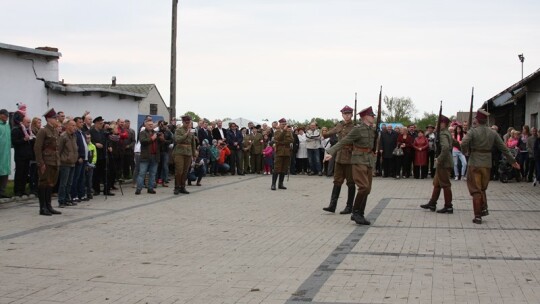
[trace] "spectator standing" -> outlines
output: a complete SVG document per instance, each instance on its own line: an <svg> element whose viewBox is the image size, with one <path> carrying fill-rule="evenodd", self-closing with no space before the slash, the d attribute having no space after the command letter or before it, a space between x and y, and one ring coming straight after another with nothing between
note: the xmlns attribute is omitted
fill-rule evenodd
<svg viewBox="0 0 540 304"><path fill-rule="evenodd" d="M86 163L85 174L85 185L86 197L89 199L93 199L93 175L94 169L96 165L97 159L97 154L96 147L91 141L91 134L85 134L85 140L87 145L88 151L88 157L87 155L88 162Z"/></svg>
<svg viewBox="0 0 540 304"><path fill-rule="evenodd" d="M0 198L10 198L5 192L6 187L7 185L8 177L11 173L11 132L8 120L9 118L9 112L5 109L1 109L0 112Z"/></svg>
<svg viewBox="0 0 540 304"><path fill-rule="evenodd" d="M460 180L460 177L466 180L466 175L467 161L462 151L461 143L465 135L464 131L460 125L456 125L452 133L452 153L454 165L454 171L455 181ZM459 171L458 162L461 163L461 176Z"/></svg>
<svg viewBox="0 0 540 304"><path fill-rule="evenodd" d="M298 174L306 174L308 171L308 155L306 143L306 136L304 132L304 127L300 127L296 130L298 130L298 150L296 154L296 169Z"/></svg>
<svg viewBox="0 0 540 304"><path fill-rule="evenodd" d="M250 156L253 142L252 144L251 136L248 136L248 131L245 127L241 129L241 132L243 139L241 147L242 149L242 159L241 159L243 171L245 173L251 173L250 162Z"/></svg>
<svg viewBox="0 0 540 304"><path fill-rule="evenodd" d="M273 164L274 152L273 148L271 143L267 143L266 147L263 151L264 161L264 174L269 175L272 173Z"/></svg>
<svg viewBox="0 0 540 304"><path fill-rule="evenodd" d="M243 141L243 137L241 133L238 129L238 125L233 122L230 125L230 129L227 135L227 143L231 151L230 160L231 174L234 175L237 173L239 175L244 175L243 169L242 157L243 153L242 149Z"/></svg>
<svg viewBox="0 0 540 304"><path fill-rule="evenodd" d="M428 155L428 167L429 173L432 178L434 178L435 174L435 169L436 171L434 164L435 157L436 137L434 130L435 130L434 126L430 125L428 125L426 131L425 136L428 141L429 146Z"/></svg>
<svg viewBox="0 0 540 304"><path fill-rule="evenodd" d="M533 127L532 129L531 127L531 134L528 138L527 140L527 144L528 160L526 166L527 166L527 170L526 171L528 172L527 179L528 182L533 182L533 177L535 173L535 166L534 147L535 143L538 139L537 128ZM536 177L538 174L538 172L536 172Z"/></svg>
<svg viewBox="0 0 540 304"><path fill-rule="evenodd" d="M174 142L172 133L167 126L167 122L161 121L157 123L159 127L158 134L163 136L164 140L159 145L160 151L160 155L158 171L157 177L158 181L158 184L160 184L164 187L168 187L169 179L169 157L170 147Z"/></svg>
<svg viewBox="0 0 540 304"><path fill-rule="evenodd" d="M411 170L412 158L414 154L413 151L413 147L414 139L412 135L408 132L407 128L402 128L401 133L398 137L397 141L397 145L403 150L403 155L398 157L398 163L400 163L402 172L401 173L402 177L409 178L411 174ZM399 168L398 170L398 176L399 174Z"/></svg>
<svg viewBox="0 0 540 304"><path fill-rule="evenodd" d="M386 131L382 132L381 133L379 144L379 150L382 155L383 177L394 177L400 174L395 171L395 161L393 153L394 148L396 148L397 144L397 140L398 134L393 130L392 125L386 125Z"/></svg>
<svg viewBox="0 0 540 304"><path fill-rule="evenodd" d="M150 120L145 122L145 129L139 133L139 139L141 146L141 150L139 167L139 171L137 179L137 186L135 194L137 195L141 194L141 191L144 186L144 182L146 174L149 173L149 177L147 187L147 193L151 194L155 194L156 174L159 158L159 141L163 141L163 135L158 136L158 135L154 130L153 122Z"/></svg>
<svg viewBox="0 0 540 304"><path fill-rule="evenodd" d="M533 183L533 186L536 186L540 181L540 132L537 131L537 137L534 143L534 149L533 147L534 153L534 159L536 167L536 177Z"/></svg>
<svg viewBox="0 0 540 304"><path fill-rule="evenodd" d="M319 152L319 148L321 148L321 138L320 131L317 126L316 122L310 122L309 128L306 132L306 146L308 155L308 159L311 171L309 175L317 175L322 176L320 156Z"/></svg>
<svg viewBox="0 0 540 304"><path fill-rule="evenodd" d="M415 139L413 146L415 150L414 161L414 178L419 179L417 178L425 179L427 176L427 171L429 143L424 134L423 130L419 130Z"/></svg>
<svg viewBox="0 0 540 304"><path fill-rule="evenodd" d="M521 135L519 137L517 146L519 150L519 155L518 153L517 159L520 165L521 170L520 168L521 176L522 176L524 180L528 175L528 169L529 169L527 165L528 161L528 155L527 144L528 138L530 135L530 129L528 125L524 125L522 129Z"/></svg>
<svg viewBox="0 0 540 304"><path fill-rule="evenodd" d="M78 156L77 140L75 135L76 125L73 120L67 120L65 124L65 132L60 137L58 143L58 151L60 163L59 170L59 184L58 199L59 207L63 208L66 206L73 206L78 204L72 201L72 198L70 194L73 177Z"/></svg>
<svg viewBox="0 0 540 304"><path fill-rule="evenodd" d="M105 150L106 143L107 139L103 129L104 127L104 121L102 117L98 115L93 121L93 126L90 131L92 142L96 147L97 158L96 167L94 171L93 177L93 181L94 195L99 195L101 191L100 187L102 183L104 186L103 193L107 195L114 196L114 193L110 192L111 187L109 186L115 181L109 181L106 175L108 170L107 165L108 151ZM109 146L107 150L112 150Z"/></svg>
<svg viewBox="0 0 540 304"><path fill-rule="evenodd" d="M15 169L14 184L14 192L15 196L29 195L26 191L26 185L30 170L30 162L33 157L33 145L31 141L36 137L30 131L30 118L26 116L23 116L21 124L16 124L11 131L11 140L14 150Z"/></svg>
<svg viewBox="0 0 540 304"><path fill-rule="evenodd" d="M227 130L222 128L222 122L221 120L217 120L216 122L216 126L213 130L212 128L212 137L213 139L222 140L226 140L227 138Z"/></svg>
<svg viewBox="0 0 540 304"><path fill-rule="evenodd" d="M32 148L32 158L30 162L29 180L30 188L31 193L37 196L38 194L38 170L34 151L34 147L36 138L30 140ZM32 133L36 137L41 127L42 129L41 123L41 119L38 117L33 117L31 125Z"/></svg>
<svg viewBox="0 0 540 304"><path fill-rule="evenodd" d="M76 129L75 134L77 146L77 152L78 156L75 165L73 176L73 180L71 188L71 197L75 202L79 202L85 200L86 192L85 181L86 175L85 171L88 161L88 147L86 143L86 138L82 131L84 124L84 120L80 117L76 117L74 121L76 125Z"/></svg>

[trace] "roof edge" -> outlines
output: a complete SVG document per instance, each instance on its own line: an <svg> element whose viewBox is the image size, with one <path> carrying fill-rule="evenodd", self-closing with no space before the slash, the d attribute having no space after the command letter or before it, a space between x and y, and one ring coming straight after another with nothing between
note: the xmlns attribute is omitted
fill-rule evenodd
<svg viewBox="0 0 540 304"><path fill-rule="evenodd" d="M2 43L0 41L0 50L4 50L9 52L20 53L24 53L33 55L44 56L44 57L57 59L61 57L63 55L59 52L49 51L40 49L36 49L19 46Z"/></svg>

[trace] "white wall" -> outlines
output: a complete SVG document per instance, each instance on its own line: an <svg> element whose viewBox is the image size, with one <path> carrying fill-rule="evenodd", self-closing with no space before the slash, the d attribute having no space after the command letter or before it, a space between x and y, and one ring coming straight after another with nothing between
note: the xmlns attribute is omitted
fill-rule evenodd
<svg viewBox="0 0 540 304"><path fill-rule="evenodd" d="M100 93L93 93L88 96L83 96L82 93L71 93L67 95L60 94L57 92L49 92L49 99L50 107L54 107L55 111L63 111L68 116L76 117L83 115L85 110L90 111L90 115L94 118L101 115L105 121L115 120L119 118L128 119L133 122L137 122L138 112L138 101L136 101L132 98L119 99L117 95L109 95L101 98Z"/></svg>
<svg viewBox="0 0 540 304"><path fill-rule="evenodd" d="M150 104L157 104L158 108L157 115L163 116L168 122L169 118L169 111L162 98L162 97L158 91L156 86L153 86L149 93L147 97L142 100L139 105L139 114L148 115L150 114Z"/></svg>
<svg viewBox="0 0 540 304"><path fill-rule="evenodd" d="M18 56L14 53L0 51L0 108L5 108L11 112L16 111L16 102L24 102L27 106L27 114L32 117L35 116L41 116L46 110L46 89L43 81L36 79L36 73L38 78L42 78L49 81L58 81L59 74L58 67L58 60L52 60L48 61L43 58L26 55Z"/></svg>
<svg viewBox="0 0 540 304"><path fill-rule="evenodd" d="M527 85L527 91L525 113L525 124L532 126L537 125L535 126L540 126L540 117L537 116L536 123L531 122L531 114L538 113L540 116L540 77Z"/></svg>

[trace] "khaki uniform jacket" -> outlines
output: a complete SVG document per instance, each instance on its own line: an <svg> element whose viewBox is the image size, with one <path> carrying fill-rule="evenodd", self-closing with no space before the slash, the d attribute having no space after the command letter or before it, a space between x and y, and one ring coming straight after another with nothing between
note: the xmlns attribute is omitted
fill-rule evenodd
<svg viewBox="0 0 540 304"><path fill-rule="evenodd" d="M274 132L273 141L274 139L275 149L275 156L290 156L291 154L291 144L293 143L294 139L291 131L284 131L279 129Z"/></svg>
<svg viewBox="0 0 540 304"><path fill-rule="evenodd" d="M252 137L254 137L250 134L247 134L243 135L243 140L241 146L242 144L242 150L245 154L244 155L248 154L249 156L252 146Z"/></svg>
<svg viewBox="0 0 540 304"><path fill-rule="evenodd" d="M328 151L328 153L334 156L345 147L352 144L351 164L360 164L365 165L372 169L375 165L375 157L372 152L372 150L375 134L375 129L363 123L362 124L354 127L352 129L345 137L339 140L337 144L331 147Z"/></svg>
<svg viewBox="0 0 540 304"><path fill-rule="evenodd" d="M257 134L252 134L248 139L252 141L252 144L251 153L256 155L261 154L262 154L264 143L262 142L263 140L263 136L262 134L258 132Z"/></svg>
<svg viewBox="0 0 540 304"><path fill-rule="evenodd" d="M465 136L461 143L462 151L466 154L470 154L468 165L470 166L477 167L492 168L492 147L495 146L506 158L511 164L515 163L516 161L497 133L485 125L478 125L478 126L470 130Z"/></svg>
<svg viewBox="0 0 540 304"><path fill-rule="evenodd" d="M345 138L354 127L353 120L348 123L341 121L333 128L327 132L324 136L324 138L327 138L335 134L336 134L339 140ZM351 160L353 148L352 144L348 145L344 145L341 150L337 151L335 158L335 162L342 164L351 164Z"/></svg>
<svg viewBox="0 0 540 304"><path fill-rule="evenodd" d="M453 168L452 145L453 140L451 135L447 128L441 130L439 135L440 139L441 154L437 157L437 164L436 168Z"/></svg>
<svg viewBox="0 0 540 304"><path fill-rule="evenodd" d="M78 147L76 141L76 134L69 134L66 132L60 136L58 140L58 152L61 166L65 166L74 167L78 159Z"/></svg>
<svg viewBox="0 0 540 304"><path fill-rule="evenodd" d="M195 156L196 152L196 141L194 133L191 132L182 127L178 127L175 132L174 139L175 147L174 145L173 155Z"/></svg>
<svg viewBox="0 0 540 304"><path fill-rule="evenodd" d="M58 166L60 162L59 163L58 148L58 140L59 136L57 130L48 124L37 133L36 141L34 145L34 150L36 158L36 161L38 165L44 164L52 166Z"/></svg>

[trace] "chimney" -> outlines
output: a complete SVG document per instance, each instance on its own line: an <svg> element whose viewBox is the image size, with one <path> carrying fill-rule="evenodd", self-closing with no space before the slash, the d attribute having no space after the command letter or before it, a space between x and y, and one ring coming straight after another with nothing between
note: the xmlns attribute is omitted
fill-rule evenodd
<svg viewBox="0 0 540 304"><path fill-rule="evenodd" d="M116 86L116 76L112 76L112 86Z"/></svg>

